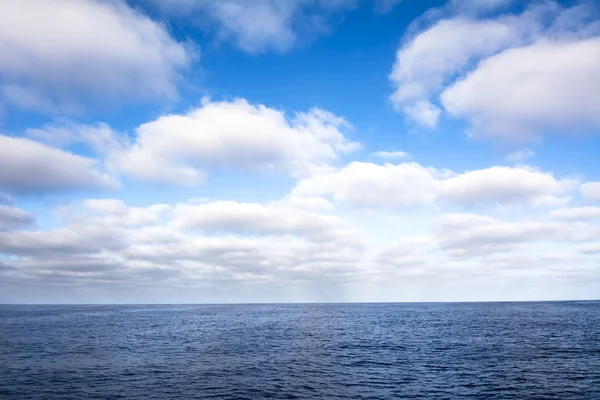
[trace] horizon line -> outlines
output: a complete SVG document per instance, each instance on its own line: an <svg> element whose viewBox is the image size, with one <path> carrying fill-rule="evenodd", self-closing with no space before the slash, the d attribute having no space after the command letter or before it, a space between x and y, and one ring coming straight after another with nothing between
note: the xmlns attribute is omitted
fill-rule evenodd
<svg viewBox="0 0 600 400"><path fill-rule="evenodd" d="M443 304L488 303L529 303L574 302L600 302L600 298L596 299L577 299L531 300L479 300L457 301L357 301L337 302L333 301L327 302L238 302L224 303L225 302L204 303L105 303L0 303L0 306L174 306L195 305L199 306L240 305L346 305L375 304Z"/></svg>

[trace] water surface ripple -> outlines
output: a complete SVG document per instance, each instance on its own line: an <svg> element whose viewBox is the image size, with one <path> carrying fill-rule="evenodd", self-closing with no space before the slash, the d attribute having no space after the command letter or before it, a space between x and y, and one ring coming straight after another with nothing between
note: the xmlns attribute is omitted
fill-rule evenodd
<svg viewBox="0 0 600 400"><path fill-rule="evenodd" d="M600 399L600 302L541 302L533 303L236 305L112 306L0 306L0 399L292 399L461 399Z"/></svg>

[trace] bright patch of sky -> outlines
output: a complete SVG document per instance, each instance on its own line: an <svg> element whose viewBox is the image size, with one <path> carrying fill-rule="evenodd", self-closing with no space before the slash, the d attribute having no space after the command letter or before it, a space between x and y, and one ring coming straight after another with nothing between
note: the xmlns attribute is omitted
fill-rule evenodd
<svg viewBox="0 0 600 400"><path fill-rule="evenodd" d="M600 7L592 2L565 1L251 0L196 1L116 0L35 0L0 2L0 302L17 303L411 301L588 299L600 296Z"/></svg>

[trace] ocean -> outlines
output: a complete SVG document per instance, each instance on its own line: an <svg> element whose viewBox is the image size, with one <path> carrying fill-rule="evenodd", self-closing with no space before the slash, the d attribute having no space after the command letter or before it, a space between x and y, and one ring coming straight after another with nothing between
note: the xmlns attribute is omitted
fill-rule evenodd
<svg viewBox="0 0 600 400"><path fill-rule="evenodd" d="M600 399L600 302L528 302L521 303L289 304L241 305L164 305L0 306L0 399L419 399Z"/></svg>

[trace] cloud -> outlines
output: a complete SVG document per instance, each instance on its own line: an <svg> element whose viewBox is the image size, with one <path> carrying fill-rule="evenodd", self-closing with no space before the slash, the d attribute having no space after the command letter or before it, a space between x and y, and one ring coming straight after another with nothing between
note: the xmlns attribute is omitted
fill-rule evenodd
<svg viewBox="0 0 600 400"><path fill-rule="evenodd" d="M581 195L585 198L589 200L596 201L600 201L600 182L591 182L587 183L583 183L579 189Z"/></svg>
<svg viewBox="0 0 600 400"><path fill-rule="evenodd" d="M571 197L560 197L572 191L577 185L577 181L566 179L556 179L552 174L538 171L527 167L501 167L497 166L484 169L467 172L453 177L442 183L441 195L444 199L464 205L486 204L515 205L524 204L534 206L552 206L564 204L569 201Z"/></svg>
<svg viewBox="0 0 600 400"><path fill-rule="evenodd" d="M25 211L15 207L0 204L0 231L9 230L23 226L25 226L33 223L34 219L32 215Z"/></svg>
<svg viewBox="0 0 600 400"><path fill-rule="evenodd" d="M462 13L471 14L477 14L489 12L504 8L516 2L516 0L451 0L451 5L456 8L458 12Z"/></svg>
<svg viewBox="0 0 600 400"><path fill-rule="evenodd" d="M378 251L376 257L377 268L387 276L400 275L403 277L412 276L421 276L429 274L428 268L433 266L433 259L432 255L437 251L436 243L428 236L410 236L385 246Z"/></svg>
<svg viewBox="0 0 600 400"><path fill-rule="evenodd" d="M598 232L598 227L582 224L551 221L528 221L508 222L500 221L490 217L467 214L449 214L440 217L435 227L436 236L439 244L442 249L449 251L452 255L461 257L470 256L487 255L499 252L522 250L524 244L535 242L579 242L592 239Z"/></svg>
<svg viewBox="0 0 600 400"><path fill-rule="evenodd" d="M313 109L289 118L281 111L261 105L251 105L245 100L240 99L230 102L212 102L205 100L203 106L184 115L166 115L137 127L135 141L130 145L119 145L106 156L114 167L141 180L188 185L195 185L202 181L205 171L211 168L234 169L252 172L264 172L285 173L296 177L330 169L330 164L334 163L343 155L357 149L360 145L347 139L342 131L349 129L349 124L343 119L320 109Z"/></svg>
<svg viewBox="0 0 600 400"><path fill-rule="evenodd" d="M374 11L380 13L385 13L390 11L404 0L373 0L374 4Z"/></svg>
<svg viewBox="0 0 600 400"><path fill-rule="evenodd" d="M342 221L339 217L276 205L265 205L257 203L241 203L230 201L220 201L216 202L198 205L178 205L173 212L174 218L173 225L178 228L199 230L206 232L270 235L297 235L319 241L326 241L334 239L346 238L352 243L359 241L348 228L344 228Z"/></svg>
<svg viewBox="0 0 600 400"><path fill-rule="evenodd" d="M0 252L25 257L45 257L58 255L89 254L101 253L108 250L116 250L126 248L129 244L125 233L122 229L105 226L78 225L78 226L62 228L50 231L22 231L0 232Z"/></svg>
<svg viewBox="0 0 600 400"><path fill-rule="evenodd" d="M173 39L163 26L119 1L78 0L72 1L48 0L34 0L23 2L0 2L0 73L4 77L0 92L5 100L21 107L54 112L81 112L81 101L118 100L125 98L144 100L150 98L173 97L176 93L178 71L187 66L191 57L182 44ZM64 21L79 21L76 23L64 23Z"/></svg>
<svg viewBox="0 0 600 400"><path fill-rule="evenodd" d="M600 253L600 243L592 243L580 247L580 251L583 253L590 254L595 254L593 255Z"/></svg>
<svg viewBox="0 0 600 400"><path fill-rule="evenodd" d="M438 120L441 114L441 110L437 107L431 103L425 100L420 100L415 103L411 105L406 106L403 110L406 115L413 120L419 124L425 127L431 128L435 128L438 124Z"/></svg>
<svg viewBox="0 0 600 400"><path fill-rule="evenodd" d="M293 196L330 196L336 201L362 207L396 206L400 207L431 204L435 202L456 204L469 207L478 205L505 206L552 206L563 205L571 200L569 194L579 183L568 179L556 179L552 174L538 171L528 167L494 167L457 174L453 172L423 166L417 163L388 164L382 165L360 162L354 162L334 172L315 175L301 180L292 191Z"/></svg>
<svg viewBox="0 0 600 400"><path fill-rule="evenodd" d="M115 199L89 199L83 202L83 208L87 211L91 211L92 217L84 212L85 218L91 221L100 222L104 224L117 225L130 227L151 225L160 221L164 214L171 210L171 206L166 204L157 204L147 207L128 207L124 201Z"/></svg>
<svg viewBox="0 0 600 400"><path fill-rule="evenodd" d="M450 76L462 71L469 62L493 53L515 40L521 26L511 19L477 21L457 18L439 21L425 31L409 39L399 48L390 78L396 89L391 98L396 109L401 110L416 122L427 127L435 127L441 111L427 99L432 95L439 91Z"/></svg>
<svg viewBox="0 0 600 400"><path fill-rule="evenodd" d="M597 111L600 107L600 101L597 94L600 89L600 38L562 42L541 40L530 46L505 51L482 62L477 69L448 88L442 95L442 103L452 115L465 118L471 123L474 135L517 143L534 141L540 133L552 132L565 134L588 132L600 128L600 117Z"/></svg>
<svg viewBox="0 0 600 400"><path fill-rule="evenodd" d="M523 161L528 158L534 157L535 153L531 150L526 148L524 149L518 150L510 153L506 156L507 160L511 162L517 163Z"/></svg>
<svg viewBox="0 0 600 400"><path fill-rule="evenodd" d="M169 18L183 19L196 25L205 31L213 32L218 39L232 41L239 49L252 54L259 54L271 51L282 53L309 42L319 36L327 35L342 22L345 13L356 9L362 4L371 5L374 12L385 13L393 9L401 0L256 0L249 1L241 0L173 0L169 1L153 0L145 0L143 3Z"/></svg>
<svg viewBox="0 0 600 400"><path fill-rule="evenodd" d="M134 291L158 288L179 291L197 287L220 288L225 291L256 285L281 285L284 289L290 284L338 284L357 276L365 245L360 236L336 217L275 205L228 202L222 201L196 205L180 204L169 207L159 204L133 208L118 199L89 199L61 210L57 213L66 219L66 225L56 230L0 232L0 252L10 256L6 268L0 269L3 282L19 282L33 288L37 282L51 288L57 285L67 291L70 287L113 291L128 287ZM141 211L149 212L159 210L162 218L146 219L143 224L131 224L129 216Z"/></svg>
<svg viewBox="0 0 600 400"><path fill-rule="evenodd" d="M376 157L378 157L384 159L389 159L406 158L410 157L410 154L402 151L379 151L372 153L371 156Z"/></svg>
<svg viewBox="0 0 600 400"><path fill-rule="evenodd" d="M396 89L390 98L396 109L421 126L435 128L443 110L453 117L464 119L470 124L470 135L513 144L521 144L538 140L541 135L549 133L571 134L595 132L600 126L597 110L599 106L595 94L600 86L598 64L600 25L597 21L598 10L589 4L565 8L553 2L532 3L522 14L504 14L483 18L485 14L508 5L509 1L493 1L472 2L453 1L448 9L455 14L435 21L424 29L407 37L399 48L390 78Z"/></svg>
<svg viewBox="0 0 600 400"><path fill-rule="evenodd" d="M160 12L174 17L185 18L198 24L206 30L212 30L222 39L232 40L241 50L255 54L269 51L284 52L292 48L300 41L306 41L315 36L326 34L330 31L331 27L340 21L341 13L355 8L359 3L355 0L258 0L254 1L234 0L222 0L217 2L209 0L180 0L167 2L155 0L147 0L146 3L152 6ZM386 11L392 7L392 0L376 0L377 10Z"/></svg>
<svg viewBox="0 0 600 400"><path fill-rule="evenodd" d="M308 211L319 212L326 212L335 210L335 206L328 200L324 198L320 197L298 197L289 195L282 199L277 201L271 202L269 204L277 206Z"/></svg>
<svg viewBox="0 0 600 400"><path fill-rule="evenodd" d="M439 178L444 174L436 169L424 167L417 163L389 164L382 165L360 162L354 162L334 172L317 175L301 180L292 191L292 196L330 196L337 202L342 202L361 207L394 206L412 206L432 203L435 199Z"/></svg>
<svg viewBox="0 0 600 400"><path fill-rule="evenodd" d="M17 195L30 195L84 189L104 189L119 186L116 182L107 175L99 171L98 164L95 160L52 148L28 139L0 136L0 190Z"/></svg>
<svg viewBox="0 0 600 400"><path fill-rule="evenodd" d="M128 212L128 208L123 200L113 199L88 199L84 201L83 206L88 209L94 212L112 215L122 215Z"/></svg>
<svg viewBox="0 0 600 400"><path fill-rule="evenodd" d="M128 292L131 296L130 301L160 292L165 302L185 294L188 302L198 298L198 293L209 294L205 301L229 300L256 301L257 292L266 295L264 301L272 301L300 288L335 294L347 287L350 300L360 300L363 292L370 299L398 299L398 290L404 293L402 299L448 300L463 296L489 299L489 290L505 289L503 282L516 290L534 283L552 286L550 282L561 280L561 293L567 293L570 281L580 289L598 273L594 239L600 231L599 225L574 221L527 220L503 221L486 215L460 214L444 214L427 233L416 235L397 234L387 238L383 244L366 240L350 219L291 207L288 198L266 203L245 203L229 201L212 201L207 203L151 204L141 207L132 207L118 199L89 199L61 208L58 213L65 226L52 230L12 231L0 232L0 251L7 256L0 267L0 282L14 294L17 287L28 297L43 285L47 293L59 288L71 302L81 291L100 294L99 301L110 296L111 301ZM129 218L138 211L156 216L132 225ZM480 297L477 285L484 285L486 296ZM303 294L301 300L315 299L314 295Z"/></svg>
<svg viewBox="0 0 600 400"><path fill-rule="evenodd" d="M573 207L575 208L570 208L554 210L550 212L550 217L557 219L577 221L578 220L589 220L596 219L600 218L600 207Z"/></svg>
<svg viewBox="0 0 600 400"><path fill-rule="evenodd" d="M113 148L127 145L125 138L121 138L118 133L112 130L109 125L102 123L98 123L95 125L84 125L75 123L65 119L60 119L52 123L48 124L41 128L30 128L25 131L26 136L33 140L46 144L53 147L67 147L73 144L81 145L82 144L99 153L105 153Z"/></svg>

